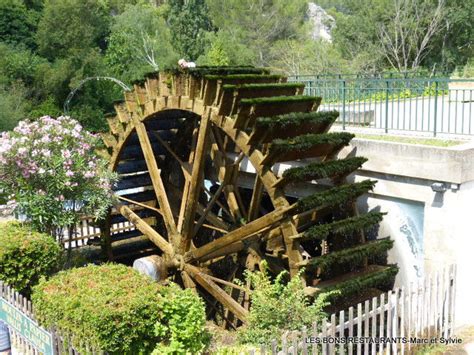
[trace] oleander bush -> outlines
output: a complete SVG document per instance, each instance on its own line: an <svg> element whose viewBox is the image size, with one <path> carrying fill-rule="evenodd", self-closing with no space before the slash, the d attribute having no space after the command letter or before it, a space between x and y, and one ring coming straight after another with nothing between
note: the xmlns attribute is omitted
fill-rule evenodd
<svg viewBox="0 0 474 355"><path fill-rule="evenodd" d="M41 277L47 277L57 271L61 260L61 247L48 235L33 230L27 225L16 221L0 222L0 280L11 286L18 291L27 296L30 294L32 286L36 285L39 281Z"/></svg>
<svg viewBox="0 0 474 355"><path fill-rule="evenodd" d="M205 316L203 303L198 296L188 291L183 291L176 285L162 286L127 266L116 264L104 264L99 266L91 265L60 272L49 280L42 281L34 288L32 299L37 317L41 324L47 327L54 326L63 332L72 336L74 345L81 348L81 342L89 343L93 348L105 351L109 354L150 354L156 347L160 353L196 353L206 346L206 338L204 328Z"/></svg>
<svg viewBox="0 0 474 355"><path fill-rule="evenodd" d="M34 121L21 121L13 131L0 133L0 190L17 202L17 212L24 214L37 230L61 237L63 229L70 227L78 221L80 216L85 214L99 218L104 217L112 203L111 186L116 179L116 175L107 169L108 162L99 155L97 150L100 146L100 137L84 130L77 121L69 117L60 117L56 119L46 116Z"/></svg>

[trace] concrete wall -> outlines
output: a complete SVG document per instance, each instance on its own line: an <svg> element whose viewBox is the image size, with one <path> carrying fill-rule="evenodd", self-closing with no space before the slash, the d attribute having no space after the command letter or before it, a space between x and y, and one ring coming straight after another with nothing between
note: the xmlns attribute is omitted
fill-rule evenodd
<svg viewBox="0 0 474 355"><path fill-rule="evenodd" d="M425 274L431 274L453 263L457 264L458 271L457 288L457 325L474 324L474 288L473 284L474 266L474 143L448 148L442 148L368 140L354 139L351 145L341 152L340 157L355 154L366 157L370 160L364 164L363 169L352 177L356 181L368 178L377 179L378 183L370 197L365 202L367 208L378 206L389 213L380 231L381 236L390 231L395 240L395 246L390 257L393 261L401 263L402 268L396 283L406 285L417 277L416 270L410 267L409 254L414 252L411 247L403 238L404 233L397 233L396 222L390 219L390 213L400 213L394 210L392 206L401 206L402 210L408 211L407 220L418 221L421 215L413 209L405 209L403 205L418 204L423 207L422 220L422 242L420 246L422 251L422 268ZM447 188L445 192L434 192L431 187L433 183L443 183Z"/></svg>

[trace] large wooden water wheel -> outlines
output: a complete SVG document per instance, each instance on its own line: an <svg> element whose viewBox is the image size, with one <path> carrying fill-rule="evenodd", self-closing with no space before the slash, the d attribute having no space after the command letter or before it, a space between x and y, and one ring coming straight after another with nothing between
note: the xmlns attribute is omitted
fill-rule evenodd
<svg viewBox="0 0 474 355"><path fill-rule="evenodd" d="M121 260L140 255L155 254L163 276L200 292L211 307L225 319L236 318L244 322L248 311L248 297L242 297L242 287L233 283L234 278L242 275L243 269L256 267L260 261L266 260L270 269L276 273L286 269L294 277L304 267L308 294L314 294L336 287L347 290L377 286L396 274L394 267L376 265L380 256L392 246L389 239L367 241L363 231L381 222L382 214L374 211L363 215L354 214L354 199L372 189L374 181L347 183L345 178L365 162L364 158L353 157L337 160L336 155L354 136L345 132L327 133L338 115L334 112L316 112L322 98L303 96L304 84L286 82L286 78L254 67L202 67L180 72L153 73L134 85L133 91L125 93L125 101L115 104L116 114L107 117L111 131L103 136L110 158L110 168L122 176L115 189L120 202L113 210L105 226L104 245L110 260ZM287 189L308 181L313 181L311 194L299 199L290 196ZM128 221L132 227L110 234L110 225ZM293 167L281 172L283 163L293 161Z"/></svg>

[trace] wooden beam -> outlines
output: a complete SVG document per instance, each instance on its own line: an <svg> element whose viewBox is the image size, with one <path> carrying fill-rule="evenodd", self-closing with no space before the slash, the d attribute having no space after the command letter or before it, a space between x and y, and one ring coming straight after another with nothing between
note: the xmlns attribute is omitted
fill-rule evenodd
<svg viewBox="0 0 474 355"><path fill-rule="evenodd" d="M162 236L156 231L146 222L131 210L128 206L121 205L116 207L119 212L139 230L146 236L159 248L168 256L172 257L174 254L174 250L171 244Z"/></svg>
<svg viewBox="0 0 474 355"><path fill-rule="evenodd" d="M292 205L292 206L277 209L235 230L231 231L226 235L203 246L187 252L184 257L187 262L198 260L203 257L219 249L221 249L234 243L243 240L256 233L280 221L285 218L287 213L297 205Z"/></svg>
<svg viewBox="0 0 474 355"><path fill-rule="evenodd" d="M197 233L199 229L202 225L205 220L207 215L210 211L218 199L225 185L221 184L218 189L212 197L202 214L200 218L197 222L193 232L192 237L194 237Z"/></svg>
<svg viewBox="0 0 474 355"><path fill-rule="evenodd" d="M202 115L193 162L190 183L187 196L183 196L182 202L185 206L183 225L181 232L181 240L179 248L182 252L189 250L194 230L194 223L197 206L201 190L204 166L208 144L208 133L210 124L209 113Z"/></svg>
<svg viewBox="0 0 474 355"><path fill-rule="evenodd" d="M132 118L140 143L151 179L152 183L159 205L160 209L162 212L166 228L172 240L178 238L178 234L172 211L169 202L161 176L161 172L158 166L154 155L149 137L144 123L139 120L136 115L132 117Z"/></svg>
<svg viewBox="0 0 474 355"><path fill-rule="evenodd" d="M228 294L221 288L207 275L201 272L199 268L189 264L185 264L184 269L187 272L192 276L194 280L198 283L217 300L227 308L240 320L245 323L249 312L246 310Z"/></svg>
<svg viewBox="0 0 474 355"><path fill-rule="evenodd" d="M255 181L248 213L248 221L250 221L255 220L258 216L259 211L264 188L263 184L259 176L257 174L255 180Z"/></svg>

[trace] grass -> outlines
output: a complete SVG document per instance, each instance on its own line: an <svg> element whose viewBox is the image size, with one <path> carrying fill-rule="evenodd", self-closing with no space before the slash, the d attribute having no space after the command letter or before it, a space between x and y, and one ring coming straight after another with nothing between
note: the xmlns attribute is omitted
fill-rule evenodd
<svg viewBox="0 0 474 355"><path fill-rule="evenodd" d="M446 140L431 138L410 137L394 136L382 134L378 135L372 134L364 134L356 133L356 138L375 140L392 142L413 144L430 146L441 147L449 147L466 143L466 141L456 140Z"/></svg>

